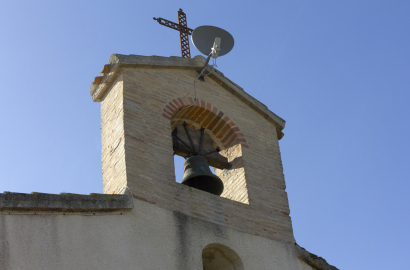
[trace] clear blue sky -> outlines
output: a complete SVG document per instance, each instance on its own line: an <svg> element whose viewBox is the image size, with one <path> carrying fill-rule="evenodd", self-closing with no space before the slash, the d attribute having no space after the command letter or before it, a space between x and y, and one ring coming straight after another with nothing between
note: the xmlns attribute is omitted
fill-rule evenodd
<svg viewBox="0 0 410 270"><path fill-rule="evenodd" d="M102 192L100 126L99 103L93 103L89 93L90 84L103 68L112 53L169 56L179 56L179 37L176 31L159 25L151 17L161 17L176 21L179 7L187 13L188 26L215 25L230 31L235 39L235 46L231 53L218 59L218 68L228 77L287 121L285 136L280 142L295 237L299 244L341 269L408 269L410 217L409 181L410 123L410 1L351 1L329 0L243 1L4 1L0 2L0 124L1 128L0 175L0 190L16 192L81 193ZM192 55L200 54L192 47Z"/></svg>

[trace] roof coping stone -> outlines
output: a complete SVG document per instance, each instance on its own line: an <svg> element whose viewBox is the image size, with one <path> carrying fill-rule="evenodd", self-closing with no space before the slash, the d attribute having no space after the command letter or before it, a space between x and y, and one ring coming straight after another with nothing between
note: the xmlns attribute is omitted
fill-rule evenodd
<svg viewBox="0 0 410 270"><path fill-rule="evenodd" d="M121 212L133 209L133 200L130 195L118 194L102 194L92 193L88 195L75 194L71 193L49 194L45 193L33 192L31 194L23 193L3 192L5 193L0 194L0 211L5 212L69 212Z"/></svg>

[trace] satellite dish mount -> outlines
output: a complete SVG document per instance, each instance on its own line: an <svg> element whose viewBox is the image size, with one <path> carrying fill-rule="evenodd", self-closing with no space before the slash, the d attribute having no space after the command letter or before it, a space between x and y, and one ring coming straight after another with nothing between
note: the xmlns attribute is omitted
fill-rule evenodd
<svg viewBox="0 0 410 270"><path fill-rule="evenodd" d="M212 26L200 26L193 30L191 37L192 42L197 49L202 53L208 56L205 63L203 68L200 73L197 79L204 81L204 77L205 71L211 57L215 59L220 56L222 56L230 52L234 45L234 39L230 33L220 28Z"/></svg>

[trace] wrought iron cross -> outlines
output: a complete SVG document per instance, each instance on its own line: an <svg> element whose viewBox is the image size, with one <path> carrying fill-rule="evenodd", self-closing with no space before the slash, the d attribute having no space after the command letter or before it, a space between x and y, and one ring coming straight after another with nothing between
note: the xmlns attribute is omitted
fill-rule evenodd
<svg viewBox="0 0 410 270"><path fill-rule="evenodd" d="M183 9L179 9L178 14L178 24L162 18L152 18L155 20L160 24L179 31L180 35L181 55L183 57L187 58L191 58L189 44L189 35L191 35L193 31L193 30L187 27L187 23L186 14L181 10Z"/></svg>

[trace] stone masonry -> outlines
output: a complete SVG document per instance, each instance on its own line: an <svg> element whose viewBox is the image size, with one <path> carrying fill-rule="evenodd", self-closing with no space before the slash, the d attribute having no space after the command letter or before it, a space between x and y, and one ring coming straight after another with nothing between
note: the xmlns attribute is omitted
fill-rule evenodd
<svg viewBox="0 0 410 270"><path fill-rule="evenodd" d="M101 120L103 183L104 193L118 193L125 185L131 188L135 198L171 210L223 226L288 243L295 243L294 239L278 141L283 135L284 121L216 70L202 82L197 82L198 100L194 106L190 106L194 100L194 88L193 83L204 63L204 57L197 57L190 59L175 57L138 56L134 55L127 56L114 54L110 57L109 64L105 66L101 77L97 77L90 89L94 101L101 102ZM230 168L215 172L224 182L225 190L222 196L217 196L177 183L175 178L171 132L174 127L185 120L191 128L197 129L203 126L230 162Z"/></svg>

